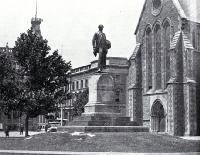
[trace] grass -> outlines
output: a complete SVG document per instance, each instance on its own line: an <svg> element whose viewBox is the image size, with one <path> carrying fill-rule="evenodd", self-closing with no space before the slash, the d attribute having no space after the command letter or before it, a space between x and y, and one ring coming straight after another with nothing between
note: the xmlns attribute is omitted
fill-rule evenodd
<svg viewBox="0 0 200 155"><path fill-rule="evenodd" d="M51 151L65 151L88 152L130 152L144 152L142 153L149 152L200 152L200 141L192 141L184 140L180 138L167 135L161 135L149 133L93 133L97 136L91 137L85 135L77 136L73 136L67 133L43 133L45 134L34 135L31 139L19 138L0 138L0 149L27 150Z"/></svg>

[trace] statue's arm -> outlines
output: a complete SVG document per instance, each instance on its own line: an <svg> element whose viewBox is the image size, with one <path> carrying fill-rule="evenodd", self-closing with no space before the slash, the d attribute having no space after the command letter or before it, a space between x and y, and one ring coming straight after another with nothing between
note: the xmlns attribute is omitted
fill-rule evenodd
<svg viewBox="0 0 200 155"><path fill-rule="evenodd" d="M97 37L97 33L95 33L93 37L92 42L93 48L95 48L97 43L96 44Z"/></svg>
<svg viewBox="0 0 200 155"><path fill-rule="evenodd" d="M104 32L104 38L106 41L106 34Z"/></svg>

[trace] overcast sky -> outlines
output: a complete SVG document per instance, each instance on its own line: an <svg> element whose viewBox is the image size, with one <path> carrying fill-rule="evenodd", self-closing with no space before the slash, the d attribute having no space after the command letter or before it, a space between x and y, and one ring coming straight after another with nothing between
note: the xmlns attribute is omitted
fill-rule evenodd
<svg viewBox="0 0 200 155"><path fill-rule="evenodd" d="M145 0L38 0L38 17L42 18L41 30L43 37L48 40L52 50L58 49L66 61L71 61L73 68L80 66L89 64L93 60L98 59L93 56L91 40L94 34L98 29L98 25L103 23L107 39L111 41L112 47L109 51L108 56L123 57L129 58L135 46L135 37L134 32ZM7 41L10 47L13 47L17 38L22 32L26 32L31 26L31 18L35 16L36 0L0 0L0 46L5 46Z"/></svg>

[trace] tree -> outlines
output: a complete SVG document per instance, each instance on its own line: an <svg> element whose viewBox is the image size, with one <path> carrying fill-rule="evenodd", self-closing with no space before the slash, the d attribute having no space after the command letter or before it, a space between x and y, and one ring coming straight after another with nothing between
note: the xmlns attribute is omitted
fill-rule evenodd
<svg viewBox="0 0 200 155"><path fill-rule="evenodd" d="M63 88L67 83L67 73L71 67L71 62L66 63L63 59L58 53L58 51L54 51L51 55L50 52L50 48L48 45L48 41L34 34L32 30L28 30L27 33L22 33L15 43L13 50L14 57L17 61L20 67L22 79L22 87L23 89L20 94L18 98L18 108L25 116L25 136L28 136L28 122L29 118L37 117L39 115L46 115L50 112L54 112L57 108L56 102L59 97L62 96Z"/></svg>
<svg viewBox="0 0 200 155"><path fill-rule="evenodd" d="M73 116L79 116L84 112L84 108L87 103L88 103L88 100L89 90L87 89L82 92L75 93L73 96L73 108L74 106L73 112Z"/></svg>
<svg viewBox="0 0 200 155"><path fill-rule="evenodd" d="M0 55L0 94L0 110L3 111L5 115L8 115L12 110L16 110L17 106L17 98L16 98L20 93L20 84L19 86L20 80L20 75L16 67L15 68L15 63L13 60L12 53L10 53L7 51L5 52L1 52Z"/></svg>

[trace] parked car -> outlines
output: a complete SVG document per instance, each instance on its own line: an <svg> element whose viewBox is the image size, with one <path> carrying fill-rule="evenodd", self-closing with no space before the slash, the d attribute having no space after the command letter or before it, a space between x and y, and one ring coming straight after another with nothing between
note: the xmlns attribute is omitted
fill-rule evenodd
<svg viewBox="0 0 200 155"><path fill-rule="evenodd" d="M47 132L57 132L57 127L53 126L49 128L48 127Z"/></svg>

